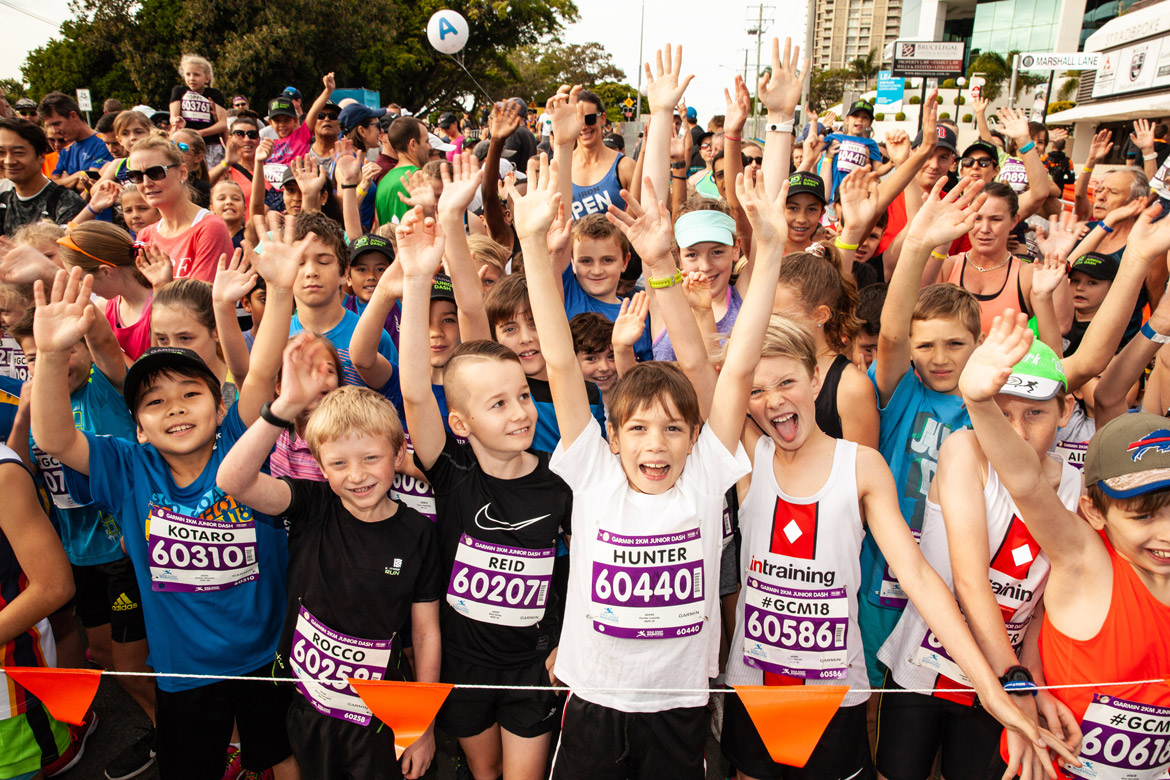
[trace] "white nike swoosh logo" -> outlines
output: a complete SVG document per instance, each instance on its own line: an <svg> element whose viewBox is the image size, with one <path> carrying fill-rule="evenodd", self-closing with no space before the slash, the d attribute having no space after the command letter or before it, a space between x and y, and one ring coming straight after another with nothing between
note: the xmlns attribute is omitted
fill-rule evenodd
<svg viewBox="0 0 1170 780"><path fill-rule="evenodd" d="M488 511L490 507L490 503L481 507L476 514L475 521L476 526L485 530L519 530L535 523L550 516L550 514L539 516L515 523L508 523L502 522L491 516Z"/></svg>

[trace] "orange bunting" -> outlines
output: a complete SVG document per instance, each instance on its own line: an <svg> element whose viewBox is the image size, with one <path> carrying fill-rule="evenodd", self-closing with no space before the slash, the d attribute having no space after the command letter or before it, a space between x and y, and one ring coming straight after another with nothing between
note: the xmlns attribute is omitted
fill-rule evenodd
<svg viewBox="0 0 1170 780"><path fill-rule="evenodd" d="M70 669L27 667L6 667L3 672L39 699L56 719L74 725L82 725L91 705L100 683L101 671L94 669Z"/></svg>
<svg viewBox="0 0 1170 780"><path fill-rule="evenodd" d="M393 730L396 754L401 758L403 751L417 740L428 728L448 695L454 686L450 684L372 680L349 678L348 681L374 715Z"/></svg>
<svg viewBox="0 0 1170 780"><path fill-rule="evenodd" d="M849 690L848 686L805 686L795 687L755 686L733 686L757 729L773 761L798 768L805 766L828 724L839 708L845 695Z"/></svg>

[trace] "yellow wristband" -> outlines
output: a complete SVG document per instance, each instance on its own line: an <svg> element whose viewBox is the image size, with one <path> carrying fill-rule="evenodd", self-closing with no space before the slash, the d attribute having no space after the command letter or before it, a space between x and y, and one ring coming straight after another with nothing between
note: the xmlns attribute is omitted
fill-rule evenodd
<svg viewBox="0 0 1170 780"><path fill-rule="evenodd" d="M673 276L659 279L652 278L648 278L647 282L650 287L654 289L664 289L672 287L682 283L683 277L681 270L676 270Z"/></svg>
<svg viewBox="0 0 1170 780"><path fill-rule="evenodd" d="M357 197L360 199L364 198L368 193L368 191L359 188L357 191Z"/></svg>
<svg viewBox="0 0 1170 780"><path fill-rule="evenodd" d="M1083 166L1082 168L1082 172L1086 173L1090 173L1093 171L1093 167L1087 166Z"/></svg>
<svg viewBox="0 0 1170 780"><path fill-rule="evenodd" d="M860 244L847 244L842 241L840 237L836 237L834 241L834 245L839 249L848 251L849 250L856 250Z"/></svg>
<svg viewBox="0 0 1170 780"><path fill-rule="evenodd" d="M942 260L947 260L947 255L939 252L936 250L932 250L931 257Z"/></svg>

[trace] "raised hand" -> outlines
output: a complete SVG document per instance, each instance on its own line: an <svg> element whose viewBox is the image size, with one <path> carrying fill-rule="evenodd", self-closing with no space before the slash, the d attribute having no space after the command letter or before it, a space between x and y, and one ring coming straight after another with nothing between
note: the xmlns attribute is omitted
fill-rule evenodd
<svg viewBox="0 0 1170 780"><path fill-rule="evenodd" d="M108 179L97 182L91 189L89 206L94 211L99 213L112 207L117 203L121 195L123 188L116 180Z"/></svg>
<svg viewBox="0 0 1170 780"><path fill-rule="evenodd" d="M733 135L742 136L742 132L751 111L751 100L750 95L742 77L737 74L733 86L734 96L725 88L724 92L726 105L724 131Z"/></svg>
<svg viewBox="0 0 1170 780"><path fill-rule="evenodd" d="M234 304L245 297L254 287L258 276L244 259L242 249L236 249L230 258L225 254L221 255L213 282L213 301Z"/></svg>
<svg viewBox="0 0 1170 780"><path fill-rule="evenodd" d="M778 38L773 38L771 50L771 69L760 78L757 94L758 99L766 106L770 117L780 118L786 121L794 116L796 106L799 102L804 80L808 75L808 59L799 60L800 48L792 46L791 38L786 38L782 58Z"/></svg>
<svg viewBox="0 0 1170 780"><path fill-rule="evenodd" d="M551 118L553 137L558 145L574 144L584 126L584 117L585 109L584 105L578 102L578 96L582 88L579 84L571 88L567 85L561 85L556 93L546 101L546 114Z"/></svg>
<svg viewBox="0 0 1170 780"><path fill-rule="evenodd" d="M667 114L681 101L687 87L693 78L693 74L681 78L682 45L672 46L668 42L663 48L657 51L655 57L655 66L652 72L650 63L643 64L646 81L646 94L651 114Z"/></svg>
<svg viewBox="0 0 1170 780"><path fill-rule="evenodd" d="M569 249L572 232L572 222L566 218L566 208L563 202L558 207L556 216L550 226L546 235L547 247L551 257L563 256Z"/></svg>
<svg viewBox="0 0 1170 780"><path fill-rule="evenodd" d="M1115 227L1119 224L1140 214L1146 207L1149 201L1149 196L1144 196L1130 201L1108 212L1103 220L1104 224L1109 227Z"/></svg>
<svg viewBox="0 0 1170 780"><path fill-rule="evenodd" d="M173 280L173 264L166 252L152 245L147 245L140 248L136 258L135 265L151 285L153 290L157 290Z"/></svg>
<svg viewBox="0 0 1170 780"><path fill-rule="evenodd" d="M361 177L359 183L359 190L368 192L370 184L377 178L382 169L375 163L371 162L367 162L361 165Z"/></svg>
<svg viewBox="0 0 1170 780"><path fill-rule="evenodd" d="M981 194L984 182L970 177L963 179L945 197L941 197L942 187L946 183L945 177L937 182L930 195L925 198L923 203L910 226L907 238L931 247L947 244L968 233L974 226L978 211L987 197Z"/></svg>
<svg viewBox="0 0 1170 780"><path fill-rule="evenodd" d="M271 155L274 147L274 142L270 139L262 139L258 145L254 157L255 164L259 166L263 165Z"/></svg>
<svg viewBox="0 0 1170 780"><path fill-rule="evenodd" d="M408 181L404 179L403 184L404 191L397 194L404 204L412 207L421 206L426 215L435 216L437 208L437 198L430 180L429 176L420 169L411 173Z"/></svg>
<svg viewBox="0 0 1170 780"><path fill-rule="evenodd" d="M974 112L977 115L985 115L989 106L989 101L981 96L971 98Z"/></svg>
<svg viewBox="0 0 1170 780"><path fill-rule="evenodd" d="M84 276L81 267L74 267L70 273L60 270L55 274L50 297L46 300L44 281L38 279L34 284L34 302L35 306L34 335L38 353L67 352L85 336L95 319L95 311L89 300L92 290L93 276L88 274Z"/></svg>
<svg viewBox="0 0 1170 780"><path fill-rule="evenodd" d="M443 191L438 200L438 215L440 219L453 219L459 221L462 228L463 216L480 188L484 173L477 163L477 159L470 151L455 155L451 165L441 165L441 175L443 183Z"/></svg>
<svg viewBox="0 0 1170 780"><path fill-rule="evenodd" d="M497 103L491 115L489 128L491 139L502 141L514 133L520 125L522 120L519 107L512 101L501 103Z"/></svg>
<svg viewBox="0 0 1170 780"><path fill-rule="evenodd" d="M819 126L820 120L814 116L809 126L808 132L802 145L804 152L804 160L806 163L819 157L824 150L824 136L820 133ZM825 119L835 118L831 112ZM827 123L826 128L830 127Z"/></svg>
<svg viewBox="0 0 1170 780"><path fill-rule="evenodd" d="M546 155L542 153L538 159L530 158L528 165L528 186L525 194L521 195L514 184L514 176L507 181L507 192L513 203L513 224L520 240L536 238L545 239L558 213L561 203L561 194L557 191L558 161L549 162Z"/></svg>
<svg viewBox="0 0 1170 780"><path fill-rule="evenodd" d="M1034 269L1032 287L1033 293L1043 296L1051 296L1066 277L1067 269L1063 256L1057 253L1045 253L1043 260L1033 263Z"/></svg>
<svg viewBox="0 0 1170 780"><path fill-rule="evenodd" d="M290 291L293 287L308 244L313 239L311 234L299 240L294 239L294 219L286 220L283 226L283 236L280 230L267 230L263 216L253 216L253 226L261 240L253 254L249 258L253 270L263 277L270 292L274 288Z"/></svg>
<svg viewBox="0 0 1170 780"><path fill-rule="evenodd" d="M323 87L331 93L336 89L336 82L334 72L329 72L322 77Z"/></svg>
<svg viewBox="0 0 1170 780"><path fill-rule="evenodd" d="M691 310L707 310L712 308L713 301L711 290L711 279L706 274L696 271L691 271L683 275L683 290Z"/></svg>
<svg viewBox="0 0 1170 780"><path fill-rule="evenodd" d="M445 243L445 237L441 228L436 220L425 215L421 207L416 206L404 215L396 229L398 257L395 264L401 266L405 278L432 278L438 271L441 265Z"/></svg>
<svg viewBox="0 0 1170 780"><path fill-rule="evenodd" d="M644 291L638 291L630 298L622 300L620 309L612 330L611 343L616 346L626 346L632 348L641 337L644 330L649 306L649 294Z"/></svg>
<svg viewBox="0 0 1170 780"><path fill-rule="evenodd" d="M1049 129L1049 137L1050 143L1060 140L1068 139L1069 134L1067 129L1058 127Z"/></svg>
<svg viewBox="0 0 1170 780"><path fill-rule="evenodd" d="M1144 261L1149 262L1167 253L1170 248L1170 220L1158 218L1161 213L1161 202L1155 202L1141 212L1130 231L1127 241L1128 246L1135 248L1138 254Z"/></svg>
<svg viewBox="0 0 1170 780"><path fill-rule="evenodd" d="M23 244L17 244L0 235L0 281L15 284L27 284L39 279L51 279L62 266L33 247Z"/></svg>
<svg viewBox="0 0 1170 780"><path fill-rule="evenodd" d="M1086 163L1086 167L1093 167L1099 162L1107 156L1113 147L1111 131L1103 129L1094 135L1091 143L1088 157Z"/></svg>
<svg viewBox="0 0 1170 780"><path fill-rule="evenodd" d="M647 176L643 182L641 203L625 190L621 193L627 204L626 211L621 211L610 205L606 218L620 229L646 264L652 267L657 263L662 266L666 262L673 266L675 262L671 253L674 239L673 223L664 203L659 200L651 179ZM650 208L644 208L642 203L646 203Z"/></svg>
<svg viewBox="0 0 1170 780"><path fill-rule="evenodd" d="M1002 388L1011 374L1013 367L1027 354L1033 339L1033 332L1027 327L1028 316L1008 308L1002 315L994 318L993 323L982 344L971 354L961 375L959 385L963 397L970 402L991 400Z"/></svg>
<svg viewBox="0 0 1170 780"><path fill-rule="evenodd" d="M288 343L283 354L280 390L281 407L298 414L315 400L337 387L339 378L336 374L335 365L328 349L319 339L305 330Z"/></svg>
<svg viewBox="0 0 1170 780"><path fill-rule="evenodd" d="M788 227L785 211L789 185L787 179L783 182L775 198L769 199L766 192L762 172L750 172L750 177L742 173L737 177L735 184L736 193L753 230L753 236L759 246L783 249L787 241Z"/></svg>
<svg viewBox="0 0 1170 780"><path fill-rule="evenodd" d="M327 172L312 155L307 155L293 159L291 166L295 179L304 199L308 200L320 194L324 187L327 179Z"/></svg>
<svg viewBox="0 0 1170 780"><path fill-rule="evenodd" d="M937 127L938 111L938 91L936 87L930 91L922 108L922 140L918 150L924 154L932 154L938 143Z"/></svg>
<svg viewBox="0 0 1170 780"><path fill-rule="evenodd" d="M862 232L876 219L879 199L879 178L877 174L867 169L856 169L848 174L842 181L839 188L839 201L846 224L846 230L855 238L862 238Z"/></svg>
<svg viewBox="0 0 1170 780"><path fill-rule="evenodd" d="M337 181L339 185L354 185L358 184L362 174L362 163L354 154L342 154L337 158L335 172Z"/></svg>
<svg viewBox="0 0 1170 780"><path fill-rule="evenodd" d="M1004 132L1015 140L1018 147L1027 144L1030 139L1029 125L1027 117L1022 111L1009 107L1000 107L997 114Z"/></svg>
<svg viewBox="0 0 1170 780"><path fill-rule="evenodd" d="M912 150L910 137L906 131L898 129L886 132L885 138L886 150L891 161L897 166L904 164L909 157Z"/></svg>
<svg viewBox="0 0 1170 780"><path fill-rule="evenodd" d="M1147 120L1142 118L1133 121L1134 132L1130 133L1130 138L1134 143L1143 153L1148 154L1153 152L1155 139L1154 126Z"/></svg>
<svg viewBox="0 0 1170 780"><path fill-rule="evenodd" d="M1069 260L1069 254L1079 241L1076 218L1074 212L1066 212L1061 215L1050 216L1047 228L1038 228L1036 232L1036 240L1037 246L1044 255L1054 254L1063 261Z"/></svg>

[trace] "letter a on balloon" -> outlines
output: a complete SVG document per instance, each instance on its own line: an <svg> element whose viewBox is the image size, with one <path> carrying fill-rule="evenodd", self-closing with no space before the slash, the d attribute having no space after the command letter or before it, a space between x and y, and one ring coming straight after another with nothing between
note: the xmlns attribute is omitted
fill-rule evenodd
<svg viewBox="0 0 1170 780"><path fill-rule="evenodd" d="M454 25L445 17L440 17L439 22L439 32L440 40L444 40L448 34L458 35L458 31Z"/></svg>
<svg viewBox="0 0 1170 780"><path fill-rule="evenodd" d="M789 766L804 767L848 690L848 686L733 686L753 722L773 761Z"/></svg>

